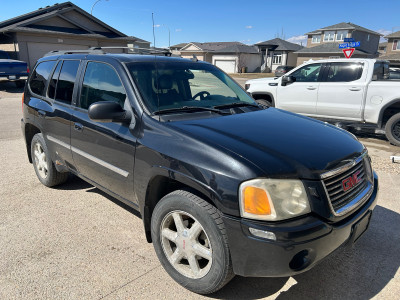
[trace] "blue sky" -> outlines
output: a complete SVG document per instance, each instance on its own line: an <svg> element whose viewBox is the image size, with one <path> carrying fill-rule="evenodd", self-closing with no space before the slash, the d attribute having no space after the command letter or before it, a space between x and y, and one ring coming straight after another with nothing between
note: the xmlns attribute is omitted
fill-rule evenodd
<svg viewBox="0 0 400 300"><path fill-rule="evenodd" d="M350 22L386 34L400 30L400 0L363 1L341 0L332 1L316 0L296 1L292 0L280 1L263 0L247 1L215 1L206 0L198 1L154 0L141 1L135 0L102 0L94 6L93 15L127 35L131 35L153 42L151 13L154 12L156 40L156 47L168 47L168 27L171 33L171 45L190 41L201 42L238 41L248 44L252 44L279 36L294 42L302 40L304 33L341 22ZM23 0L13 1L1 0L0 21L24 14L42 7L54 4L58 1L40 0ZM74 0L74 4L89 12L96 0Z"/></svg>

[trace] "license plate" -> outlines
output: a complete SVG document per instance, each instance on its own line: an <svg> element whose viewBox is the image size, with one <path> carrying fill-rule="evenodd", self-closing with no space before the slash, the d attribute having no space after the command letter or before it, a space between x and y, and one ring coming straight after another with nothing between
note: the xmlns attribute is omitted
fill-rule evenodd
<svg viewBox="0 0 400 300"><path fill-rule="evenodd" d="M367 214L353 226L353 243L357 242L357 241L364 233L368 228L369 226L370 220L372 213L370 212Z"/></svg>
<svg viewBox="0 0 400 300"><path fill-rule="evenodd" d="M10 80L16 79L16 76L14 75L12 75L8 77Z"/></svg>

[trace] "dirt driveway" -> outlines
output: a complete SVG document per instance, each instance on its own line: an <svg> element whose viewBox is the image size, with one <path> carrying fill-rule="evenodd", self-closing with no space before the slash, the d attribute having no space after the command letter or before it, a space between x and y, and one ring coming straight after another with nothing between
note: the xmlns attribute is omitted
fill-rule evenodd
<svg viewBox="0 0 400 300"><path fill-rule="evenodd" d="M367 299L375 297L381 299L398 299L400 292L400 164L391 164L389 155L400 154L400 148L394 147L383 139L369 136L360 137L361 141L368 147L374 166L380 177L380 192L378 205L374 213L369 229L353 248L341 249L307 273L287 278L249 278L237 277L218 293L204 297L189 292L174 282L161 267L151 245L146 242L140 216L132 210L76 177L72 177L65 185L52 189L40 185L31 166L28 162L20 128L21 108L21 91L8 84L0 83L0 139L1 171L0 180L0 299L202 299L206 298L229 299Z"/></svg>

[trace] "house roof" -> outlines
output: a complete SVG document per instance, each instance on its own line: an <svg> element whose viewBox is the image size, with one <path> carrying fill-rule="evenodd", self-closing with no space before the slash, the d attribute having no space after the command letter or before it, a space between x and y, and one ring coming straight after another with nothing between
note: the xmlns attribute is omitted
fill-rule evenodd
<svg viewBox="0 0 400 300"><path fill-rule="evenodd" d="M279 38L276 38L274 39L262 42L255 44L257 46L267 46L276 47L272 50L276 50L297 51L303 48L303 46L293 43L283 40Z"/></svg>
<svg viewBox="0 0 400 300"><path fill-rule="evenodd" d="M398 61L400 62L400 53L395 53L397 54L393 54L387 55L379 56L380 61L381 60Z"/></svg>
<svg viewBox="0 0 400 300"><path fill-rule="evenodd" d="M190 45L194 45L195 46L200 50L198 51L207 52L230 53L239 53L237 52L244 53L257 54L259 53L256 47L243 44L244 43L236 42L211 42L205 43L191 42L181 49L181 51L189 51L184 49ZM193 50L189 50L190 52Z"/></svg>
<svg viewBox="0 0 400 300"><path fill-rule="evenodd" d="M385 36L386 39L391 38L400 38L400 31L396 31L398 32L395 32Z"/></svg>
<svg viewBox="0 0 400 300"><path fill-rule="evenodd" d="M381 36L381 34L377 32L373 31L361 26L354 24L350 22L343 22L329 26L321 28L317 30L306 33L306 35L315 34L320 34L324 31L331 30L356 30L365 32Z"/></svg>
<svg viewBox="0 0 400 300"><path fill-rule="evenodd" d="M182 43L178 44L170 46L170 48L176 48L180 49L187 45L189 43Z"/></svg>
<svg viewBox="0 0 400 300"><path fill-rule="evenodd" d="M0 22L0 32L18 32L47 33L53 33L65 35L77 35L85 37L107 38L118 39L123 39L131 41L148 42L132 36L128 36L124 34L91 15L79 7L70 2L63 2L65 3L56 4L52 6L47 6L23 15L18 16L4 21ZM69 11L74 11L79 13L85 17L104 29L103 31L91 30L66 15ZM36 24L39 22L50 19L58 16L59 19L72 25L71 28L65 27L60 27Z"/></svg>
<svg viewBox="0 0 400 300"><path fill-rule="evenodd" d="M308 48L303 48L300 50L295 52L298 53L338 53L342 54L343 53L342 49L339 49L339 45L340 43L333 42L331 43L324 43L317 46L312 47ZM359 49L354 50L354 54L370 54L360 49Z"/></svg>

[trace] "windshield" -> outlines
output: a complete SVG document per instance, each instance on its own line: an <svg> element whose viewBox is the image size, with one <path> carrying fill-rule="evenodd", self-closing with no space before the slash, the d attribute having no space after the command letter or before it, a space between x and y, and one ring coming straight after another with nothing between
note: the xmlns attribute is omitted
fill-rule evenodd
<svg viewBox="0 0 400 300"><path fill-rule="evenodd" d="M157 66L154 62L139 62L127 64L129 70L144 99L146 105L152 113L161 110L188 107L200 107L211 108L222 105L228 105L233 103L256 104L254 100L244 91L229 77L217 68L212 65L196 62L178 62L157 62Z"/></svg>

